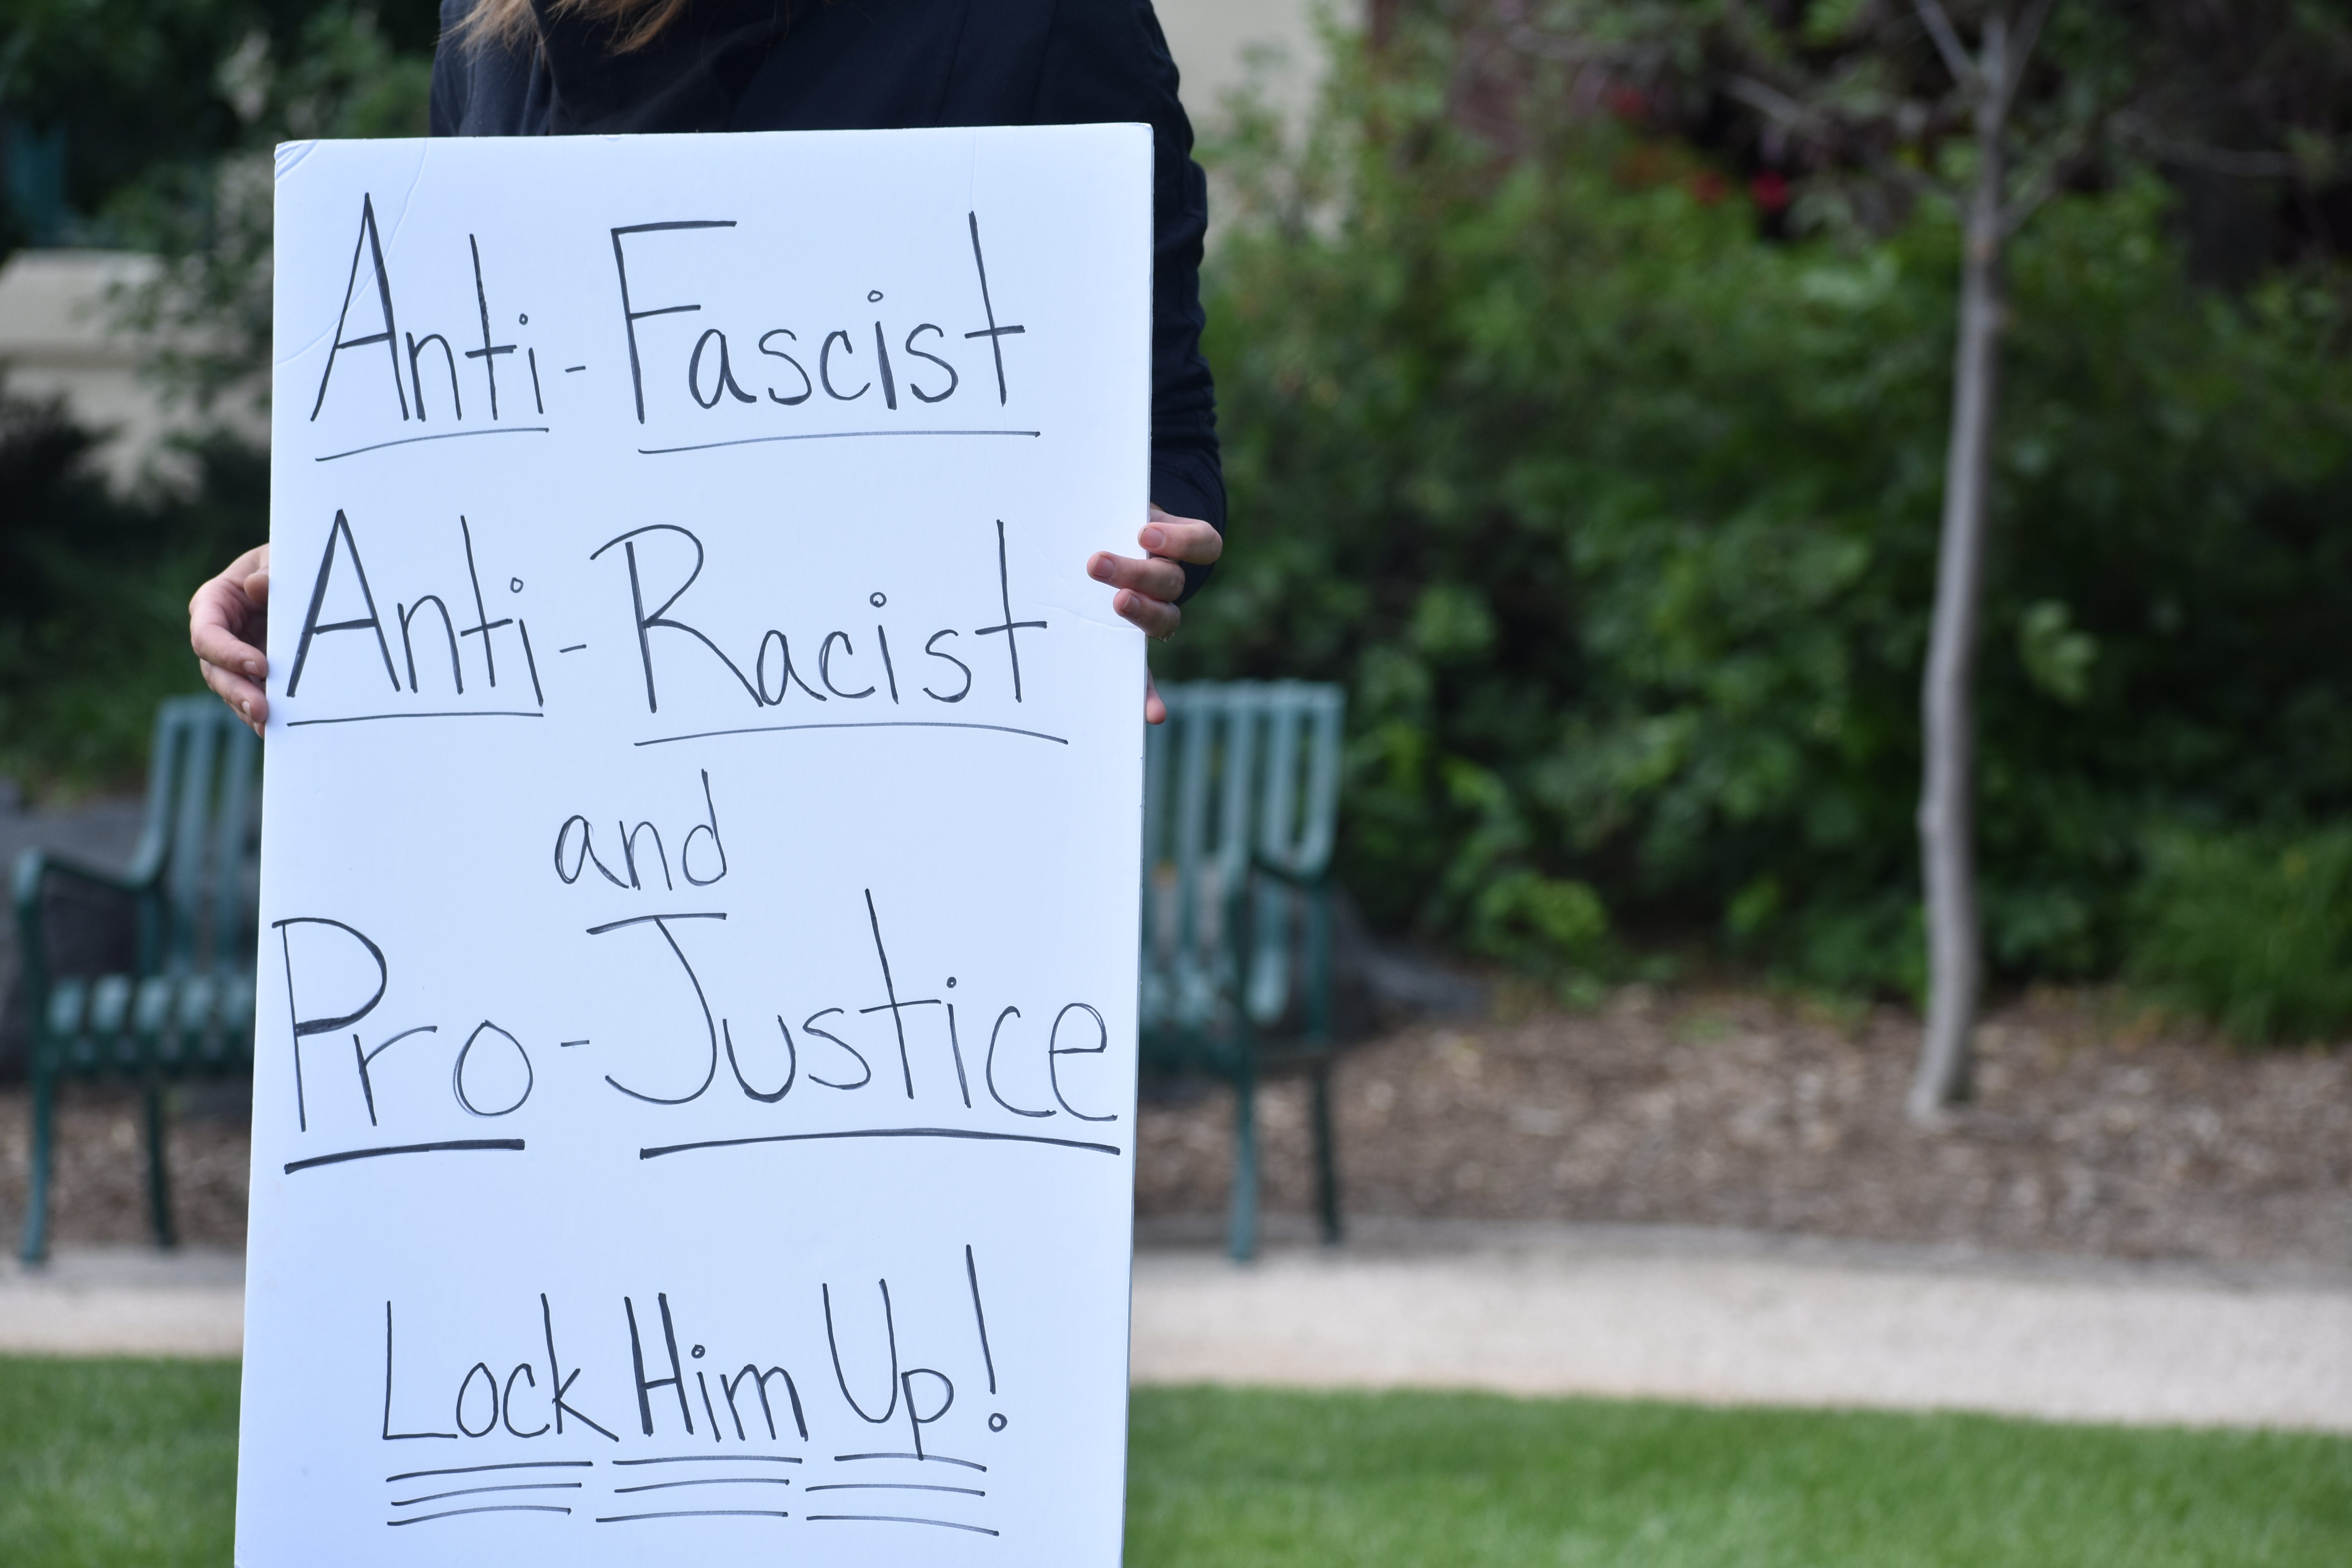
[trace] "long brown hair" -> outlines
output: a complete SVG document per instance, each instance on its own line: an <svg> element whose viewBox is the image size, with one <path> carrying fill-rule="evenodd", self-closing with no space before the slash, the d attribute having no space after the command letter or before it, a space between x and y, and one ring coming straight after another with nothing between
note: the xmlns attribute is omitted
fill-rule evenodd
<svg viewBox="0 0 2352 1568"><path fill-rule="evenodd" d="M651 42L683 13L691 0L552 0L553 12L606 25L612 30L612 51L616 54L631 53ZM512 46L536 36L538 23L530 0L478 0L454 34L457 42L467 47Z"/></svg>

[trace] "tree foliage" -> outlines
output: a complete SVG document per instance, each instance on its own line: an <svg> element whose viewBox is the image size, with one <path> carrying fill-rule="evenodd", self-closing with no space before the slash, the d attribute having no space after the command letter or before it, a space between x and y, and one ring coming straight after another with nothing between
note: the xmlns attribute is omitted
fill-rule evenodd
<svg viewBox="0 0 2352 1568"><path fill-rule="evenodd" d="M1552 962L1587 963L1596 919L1632 931L1703 932L1823 983L1915 987L1920 956L1911 816L1919 770L1916 715L1941 479L1957 241L1948 218L1923 206L1888 233L1770 238L1771 216L1684 143L1525 99L1520 142L1506 153L1452 112L1450 43L1434 34L1346 72L1315 140L1286 152L1265 121L1244 129L1224 160L1242 206L1210 268L1212 355L1219 374L1236 547L1171 652L1169 673L1316 675L1349 683L1353 732L1343 874L1376 916L1518 957L1545 939L1537 909L1580 909ZM1990 956L2009 975L2101 973L2117 962L2145 837L2161 822L2301 821L2352 805L2352 671L2330 647L2352 603L2352 545L2331 522L2352 465L2352 374L2341 295L2326 274L2281 272L2238 299L2200 290L2186 276L2170 189L2146 176L2057 198L2015 247L2009 399L2000 428L1981 699L1983 860Z"/></svg>
<svg viewBox="0 0 2352 1568"><path fill-rule="evenodd" d="M271 148L279 141L314 137L423 135L437 13L428 0L400 0L384 10L349 0L15 0L0 39L0 130L10 143L12 173L29 166L25 149L37 143L62 153L68 241L159 254L171 264L154 286L122 302L130 326L153 335L155 367L174 388L205 402L234 386L256 395L268 358ZM29 238L23 192L0 207L0 256Z"/></svg>
<svg viewBox="0 0 2352 1568"><path fill-rule="evenodd" d="M154 366L175 388L199 395L264 393L268 348L270 150L279 139L311 136L422 134L436 14L430 0L403 0L381 12L343 0L12 0L0 32L0 132L12 142L9 169L22 168L20 137L63 151L69 241L149 250L167 261L158 286L117 302L149 338ZM128 497L109 493L88 461L94 436L73 426L59 406L0 396L0 769L41 786L128 783L141 767L158 698L196 687L184 611L192 586L267 531L266 458L221 436L194 443L196 483ZM0 255L23 239L21 202L0 208Z"/></svg>
<svg viewBox="0 0 2352 1568"><path fill-rule="evenodd" d="M324 124L301 129L307 98L312 120L333 119L317 112L320 62L339 59L352 80L338 96L373 100L341 134L422 133L416 72L430 55L438 24L432 0L394 0L381 8L341 0L11 0L0 35L0 105L12 136L64 138L66 198L79 219L79 238L112 243L143 243L147 204L225 159L268 145L268 136L337 134ZM0 252L26 237L19 232L0 237Z"/></svg>
<svg viewBox="0 0 2352 1568"><path fill-rule="evenodd" d="M0 773L42 786L129 783L143 763L157 700L174 691L199 689L187 641L186 603L194 584L254 540L267 518L267 458L226 439L205 444L196 450L201 481L189 498L166 491L130 499L112 494L87 462L93 437L72 425L58 405L0 396L0 490L7 526L0 529Z"/></svg>

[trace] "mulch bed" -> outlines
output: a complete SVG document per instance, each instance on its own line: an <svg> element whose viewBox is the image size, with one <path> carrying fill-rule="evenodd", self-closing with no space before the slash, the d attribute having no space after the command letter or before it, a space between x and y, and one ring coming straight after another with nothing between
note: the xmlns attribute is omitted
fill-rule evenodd
<svg viewBox="0 0 2352 1568"><path fill-rule="evenodd" d="M1363 1215L1719 1226L1900 1243L1961 1244L1996 1249L2352 1268L2352 1050L2242 1053L2221 1042L2159 1026L2105 993L2037 994L1999 1009L1982 1031L1978 1101L1935 1131L1914 1129L1901 1114L1918 1024L1894 1008L1848 1014L1751 990L1654 993L1633 986L1590 1015L1501 1005L1490 1017L1405 1026L1347 1053L1337 1074L1340 1155L1347 1207ZM142 1156L133 1098L85 1088L70 1094L62 1120L56 1236L66 1245L143 1239ZM1151 1219L1221 1213L1230 1160L1230 1099L1222 1090L1153 1091L1142 1112L1138 1213ZM241 1243L249 1140L238 1116L199 1100L173 1125L174 1173L183 1236L194 1242ZM1305 1213L1311 1196L1303 1084L1286 1080L1264 1091L1268 1209ZM22 1090L0 1094L0 1226L12 1243L26 1189L26 1106Z"/></svg>
<svg viewBox="0 0 2352 1568"><path fill-rule="evenodd" d="M52 1190L52 1245L69 1246L149 1241L144 1130L138 1095L111 1086L73 1085L60 1098ZM243 1246L251 1142L247 1120L233 1084L213 1084L181 1091L168 1131L174 1216L184 1243ZM0 1245L12 1252L20 1241L29 1172L29 1094L20 1087L0 1091Z"/></svg>
<svg viewBox="0 0 2352 1568"><path fill-rule="evenodd" d="M2032 996L1998 1010L1980 1033L1977 1101L1933 1132L1908 1124L1902 1108L1919 1035L1916 1017L1889 1007L1852 1015L1748 991L1658 995L1635 986L1590 1016L1547 1010L1405 1028L1346 1055L1336 1075L1343 1199L1353 1213L1388 1216L1732 1226L1875 1241L2273 1265L2352 1268L2352 1051L2252 1052L2158 1026L2111 995L2078 993ZM1230 1097L1213 1094L1145 1110L1138 1210L1146 1216L1207 1215L1223 1208L1230 1163ZM1268 1208L1305 1213L1312 1194L1304 1084L1290 1081L1262 1097Z"/></svg>

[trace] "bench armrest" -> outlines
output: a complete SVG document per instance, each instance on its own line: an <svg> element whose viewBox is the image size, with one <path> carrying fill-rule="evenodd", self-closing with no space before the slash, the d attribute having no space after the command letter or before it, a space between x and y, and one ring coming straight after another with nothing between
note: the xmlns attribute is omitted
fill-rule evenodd
<svg viewBox="0 0 2352 1568"><path fill-rule="evenodd" d="M152 890L153 878L136 878L103 870L67 857L36 847L26 849L17 860L13 879L13 901L18 936L19 972L31 989L46 994L49 979L49 961L41 906L43 890L52 877L77 882L136 901Z"/></svg>
<svg viewBox="0 0 2352 1568"><path fill-rule="evenodd" d="M1302 891L1319 891L1328 888L1330 879L1328 866L1311 872L1305 872L1284 865L1266 857L1261 852L1252 856L1252 867L1254 870Z"/></svg>
<svg viewBox="0 0 2352 1568"><path fill-rule="evenodd" d="M153 879L103 870L62 855L37 848L28 848L19 857L15 879L15 900L21 917L29 900L37 900L47 877L51 874L131 897L148 891Z"/></svg>

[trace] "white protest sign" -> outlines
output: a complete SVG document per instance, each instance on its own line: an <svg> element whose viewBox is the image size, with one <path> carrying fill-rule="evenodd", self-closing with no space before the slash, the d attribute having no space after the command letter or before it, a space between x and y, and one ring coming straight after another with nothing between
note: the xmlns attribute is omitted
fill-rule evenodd
<svg viewBox="0 0 2352 1568"><path fill-rule="evenodd" d="M1095 549L1129 550L1147 503L1150 220L1149 130L1097 128L289 144L278 159L271 663L237 1561L247 1568L539 1562L1115 1563L1120 1546L1133 1136L1143 647L1083 568Z"/></svg>

